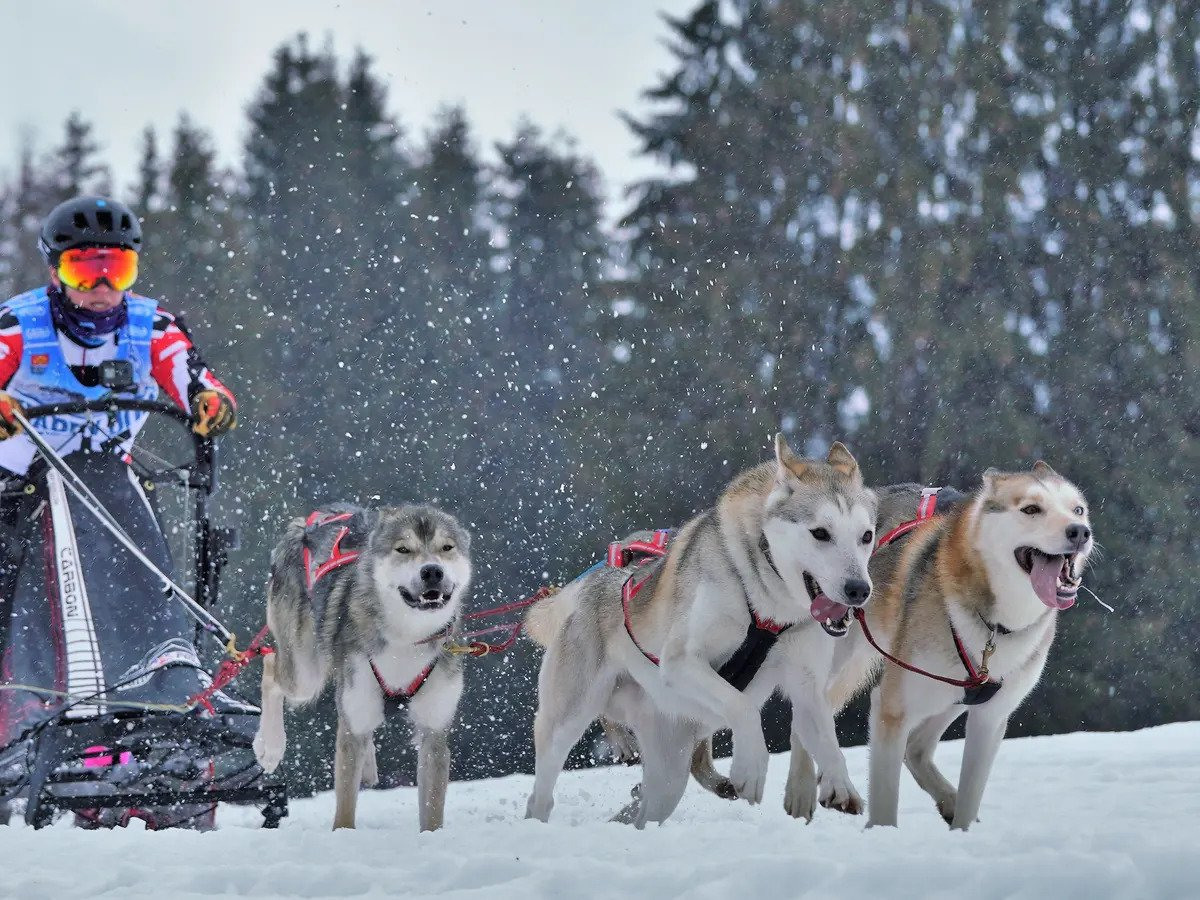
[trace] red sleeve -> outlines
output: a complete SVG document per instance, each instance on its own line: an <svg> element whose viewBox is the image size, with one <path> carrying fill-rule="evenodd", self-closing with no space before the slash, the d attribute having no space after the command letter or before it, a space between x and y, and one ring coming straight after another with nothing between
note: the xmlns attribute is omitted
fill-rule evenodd
<svg viewBox="0 0 1200 900"><path fill-rule="evenodd" d="M221 383L209 370L193 345L186 331L175 318L160 308L156 314L151 346L152 374L155 380L177 406L185 410L190 410L192 398L201 390L215 390L225 395L236 406L232 392Z"/></svg>
<svg viewBox="0 0 1200 900"><path fill-rule="evenodd" d="M0 388L6 388L19 368L23 353L23 339L18 318L10 311L6 309L0 312Z"/></svg>

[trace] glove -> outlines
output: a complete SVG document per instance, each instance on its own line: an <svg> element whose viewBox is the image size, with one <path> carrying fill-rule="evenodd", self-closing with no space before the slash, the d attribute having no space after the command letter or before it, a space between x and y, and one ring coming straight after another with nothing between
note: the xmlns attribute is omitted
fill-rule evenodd
<svg viewBox="0 0 1200 900"><path fill-rule="evenodd" d="M0 440L4 440L15 436L23 431L23 427L13 416L13 411L24 414L20 404L9 394L0 391Z"/></svg>
<svg viewBox="0 0 1200 900"><path fill-rule="evenodd" d="M232 399L223 393L213 390L204 390L197 393L192 401L193 431L202 437L214 437L224 434L236 426L236 412Z"/></svg>

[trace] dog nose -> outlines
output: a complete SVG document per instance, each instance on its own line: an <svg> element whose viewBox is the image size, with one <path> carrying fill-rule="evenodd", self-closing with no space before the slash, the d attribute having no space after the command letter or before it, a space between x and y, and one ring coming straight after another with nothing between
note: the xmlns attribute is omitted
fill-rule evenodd
<svg viewBox="0 0 1200 900"><path fill-rule="evenodd" d="M860 606L864 604L870 596L871 590L869 583L861 579L851 579L846 582L844 586L844 595L850 606Z"/></svg>
<svg viewBox="0 0 1200 900"><path fill-rule="evenodd" d="M423 583L428 584L436 584L442 580L444 576L444 571L440 565L434 564L423 565L420 571L420 576Z"/></svg>
<svg viewBox="0 0 1200 900"><path fill-rule="evenodd" d="M1072 544L1078 547L1086 543L1091 536L1091 532L1088 526L1081 524L1072 524L1067 526L1066 531L1067 540Z"/></svg>

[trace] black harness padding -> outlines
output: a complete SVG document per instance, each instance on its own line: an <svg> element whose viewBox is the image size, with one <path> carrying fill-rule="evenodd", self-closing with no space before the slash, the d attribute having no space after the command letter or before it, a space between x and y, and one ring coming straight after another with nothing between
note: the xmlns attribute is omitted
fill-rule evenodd
<svg viewBox="0 0 1200 900"><path fill-rule="evenodd" d="M958 703L969 706L985 704L1000 690L1002 683L990 680L981 685L973 687L964 688L964 696Z"/></svg>
<svg viewBox="0 0 1200 900"><path fill-rule="evenodd" d="M792 625L776 626L764 624L752 613L746 636L742 643L718 671L720 676L738 691L744 691L761 668L780 634L787 630Z"/></svg>
<svg viewBox="0 0 1200 900"><path fill-rule="evenodd" d="M779 635L790 628L790 624L780 625L768 620L760 619L751 606L750 610L751 618L745 639L718 671L720 676L738 691L744 691L762 667L770 651L777 641ZM772 557L765 534L759 538L758 547L775 575L781 577ZM746 593L744 582L742 591ZM748 593L746 599L749 607Z"/></svg>

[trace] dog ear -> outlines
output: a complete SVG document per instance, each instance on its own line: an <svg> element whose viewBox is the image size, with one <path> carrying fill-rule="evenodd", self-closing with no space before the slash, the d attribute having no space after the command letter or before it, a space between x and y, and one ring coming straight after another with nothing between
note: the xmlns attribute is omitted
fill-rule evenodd
<svg viewBox="0 0 1200 900"><path fill-rule="evenodd" d="M1004 473L994 467L988 467L982 474L982 483L985 490L989 494L994 492L998 481L1004 477Z"/></svg>
<svg viewBox="0 0 1200 900"><path fill-rule="evenodd" d="M796 455L789 446L782 432L777 432L775 439L775 453L777 464L777 481L784 481L789 477L803 477L808 468L807 462Z"/></svg>
<svg viewBox="0 0 1200 900"><path fill-rule="evenodd" d="M836 472L850 479L855 479L861 483L861 472L856 460L848 449L840 441L835 441L828 452L826 461Z"/></svg>
<svg viewBox="0 0 1200 900"><path fill-rule="evenodd" d="M1042 460L1038 459L1032 467L1032 472L1036 475L1044 477L1056 477L1058 474L1052 467Z"/></svg>

